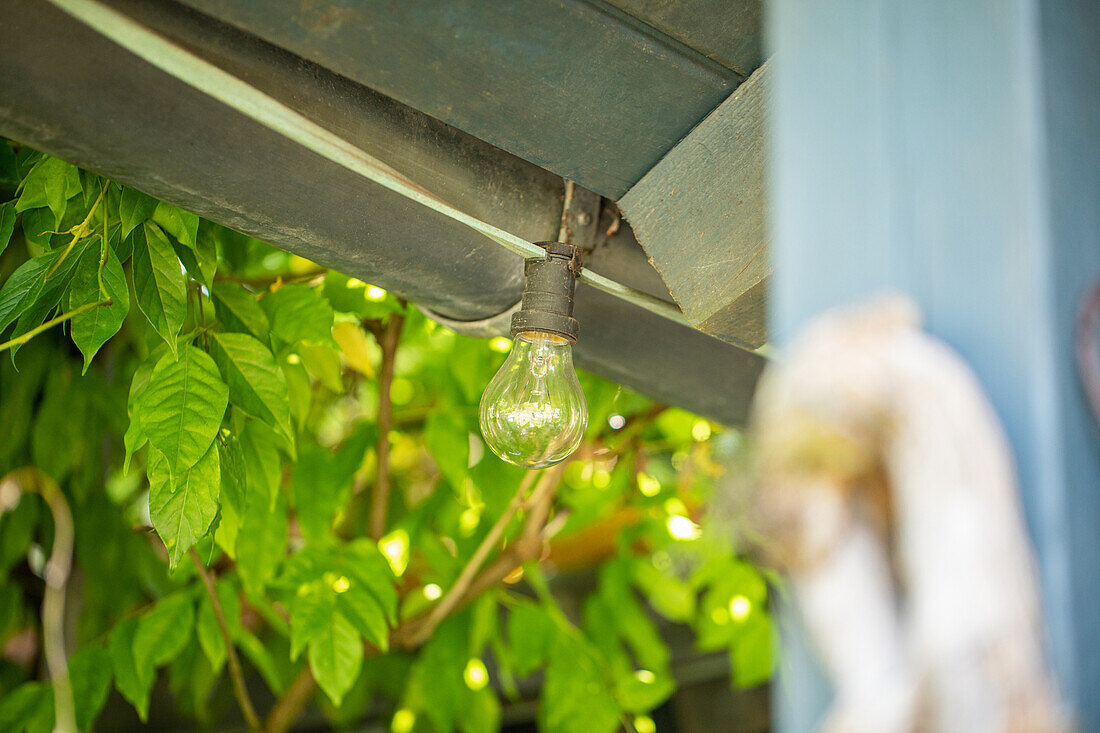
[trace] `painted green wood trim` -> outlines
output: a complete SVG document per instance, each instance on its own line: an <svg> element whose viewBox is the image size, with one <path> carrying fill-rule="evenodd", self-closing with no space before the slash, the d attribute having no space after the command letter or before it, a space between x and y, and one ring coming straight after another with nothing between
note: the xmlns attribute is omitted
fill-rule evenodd
<svg viewBox="0 0 1100 733"><path fill-rule="evenodd" d="M766 177L767 119L770 71L767 62L677 145L619 201L620 208L688 320L698 328L721 339L755 348L765 343L763 282L771 275Z"/></svg>

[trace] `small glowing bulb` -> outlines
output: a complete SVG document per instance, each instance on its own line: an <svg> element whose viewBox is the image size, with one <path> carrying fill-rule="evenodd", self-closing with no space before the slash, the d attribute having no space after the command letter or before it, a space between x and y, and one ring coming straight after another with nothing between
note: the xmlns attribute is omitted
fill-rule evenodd
<svg viewBox="0 0 1100 733"><path fill-rule="evenodd" d="M438 584L430 583L423 587L423 595L429 600L436 600L440 598L442 594L442 589Z"/></svg>
<svg viewBox="0 0 1100 733"><path fill-rule="evenodd" d="M365 296L367 300L374 302L378 302L385 299L387 292L383 289L373 285L368 287Z"/></svg>
<svg viewBox="0 0 1100 733"><path fill-rule="evenodd" d="M395 576L401 577L407 566L409 557L409 535L404 529L397 529L380 539L378 543L379 549L389 564Z"/></svg>
<svg viewBox="0 0 1100 733"><path fill-rule="evenodd" d="M416 719L415 713L407 709L398 709L394 715L391 724L391 729L392 733L411 733Z"/></svg>
<svg viewBox="0 0 1100 733"><path fill-rule="evenodd" d="M640 669L635 672L635 677L644 684L653 684L656 680L656 676L652 671L645 669Z"/></svg>
<svg viewBox="0 0 1100 733"><path fill-rule="evenodd" d="M465 537L472 535L480 522L481 517L481 513L479 509L471 507L463 511L459 518L459 527L461 534Z"/></svg>
<svg viewBox="0 0 1100 733"><path fill-rule="evenodd" d="M625 419L622 415L616 414L612 414L608 419L608 423L610 427L614 430L618 430L625 426Z"/></svg>
<svg viewBox="0 0 1100 733"><path fill-rule="evenodd" d="M686 516L676 514L668 517L666 524L669 533L673 538L684 541L697 539L701 534L701 528Z"/></svg>
<svg viewBox="0 0 1100 733"><path fill-rule="evenodd" d="M572 363L572 345L566 338L546 333L525 330L516 337L509 355L484 392L479 407L480 426L486 442L496 455L504 460L527 469L539 468L555 464L569 456L581 442L587 422L587 405Z"/></svg>
<svg viewBox="0 0 1100 733"><path fill-rule="evenodd" d="M644 715L639 715L634 718L633 722L634 728L637 733L656 733L656 727L655 723L651 717Z"/></svg>
<svg viewBox="0 0 1100 733"><path fill-rule="evenodd" d="M464 672L464 680L467 686L472 690L477 691L482 689L488 684L488 675L487 670L482 660L475 658L471 658L466 665Z"/></svg>
<svg viewBox="0 0 1100 733"><path fill-rule="evenodd" d="M709 424L704 420L698 420L694 422L691 432L693 439L697 442L704 442L710 437L712 432Z"/></svg>
<svg viewBox="0 0 1100 733"><path fill-rule="evenodd" d="M655 477L641 471L637 476L637 482L639 490L645 497L652 497L657 495L661 489L661 484Z"/></svg>
<svg viewBox="0 0 1100 733"><path fill-rule="evenodd" d="M743 595L735 595L731 600L729 606L729 613L733 620L737 622L744 621L748 616L751 610L751 601Z"/></svg>
<svg viewBox="0 0 1100 733"><path fill-rule="evenodd" d="M489 345L490 350L497 353L506 354L512 349L512 343L511 339L504 337L495 337L490 340Z"/></svg>

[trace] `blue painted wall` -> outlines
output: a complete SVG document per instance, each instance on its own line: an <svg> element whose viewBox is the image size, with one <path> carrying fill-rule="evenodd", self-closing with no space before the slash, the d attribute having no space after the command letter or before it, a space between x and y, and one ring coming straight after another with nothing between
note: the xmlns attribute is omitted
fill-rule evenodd
<svg viewBox="0 0 1100 733"><path fill-rule="evenodd" d="M1100 730L1100 433L1086 411L1073 370L1072 343L1076 300L1100 270L1100 13L1095 0L921 0L773 0L769 20L775 80L772 121L773 245L772 329L780 343L819 310L888 290L907 291L921 303L930 331L945 339L970 362L990 394L1015 448L1025 508L1040 561L1050 654L1067 696L1076 704L1082 730ZM811 730L826 696L798 644L790 655L778 712L781 731Z"/></svg>

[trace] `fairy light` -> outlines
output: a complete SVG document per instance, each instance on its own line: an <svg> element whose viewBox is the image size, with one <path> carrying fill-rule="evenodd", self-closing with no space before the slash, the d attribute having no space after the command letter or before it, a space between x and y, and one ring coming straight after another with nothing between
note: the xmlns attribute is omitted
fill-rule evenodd
<svg viewBox="0 0 1100 733"><path fill-rule="evenodd" d="M416 715L411 710L405 709L399 709L394 714L391 724L391 729L392 733L410 733L415 725Z"/></svg>
<svg viewBox="0 0 1100 733"><path fill-rule="evenodd" d="M488 684L488 672L483 662L477 658L471 658L466 665L464 672L464 680L468 688L474 691L482 690Z"/></svg>
<svg viewBox="0 0 1100 733"><path fill-rule="evenodd" d="M389 564L395 576L401 577L407 567L409 556L409 535L404 529L397 529L380 539L378 543L379 549Z"/></svg>
<svg viewBox="0 0 1100 733"><path fill-rule="evenodd" d="M747 618L753 608L751 602L745 595L735 595L731 600L729 604L729 614L735 622L742 622Z"/></svg>

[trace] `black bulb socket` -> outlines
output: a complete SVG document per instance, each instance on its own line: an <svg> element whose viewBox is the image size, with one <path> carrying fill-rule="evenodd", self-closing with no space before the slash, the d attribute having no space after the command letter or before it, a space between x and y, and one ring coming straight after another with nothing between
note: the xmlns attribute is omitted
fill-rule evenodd
<svg viewBox="0 0 1100 733"><path fill-rule="evenodd" d="M581 272L581 250L574 245L557 242L540 242L536 244L545 250L545 256L525 259L525 286L519 311L513 314L511 325L511 334L514 339L521 332L534 331L560 336L575 344L577 340L580 324L572 317L576 278Z"/></svg>

